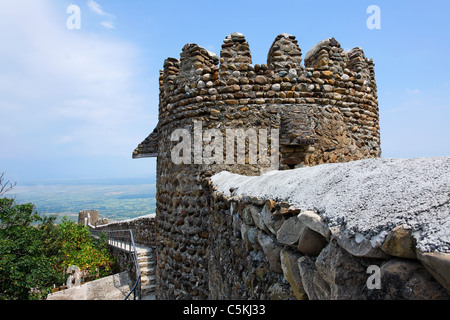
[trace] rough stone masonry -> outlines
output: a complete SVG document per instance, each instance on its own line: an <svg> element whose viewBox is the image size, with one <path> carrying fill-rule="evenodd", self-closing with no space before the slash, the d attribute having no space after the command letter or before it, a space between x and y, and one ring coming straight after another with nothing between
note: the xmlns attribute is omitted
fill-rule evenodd
<svg viewBox="0 0 450 320"><path fill-rule="evenodd" d="M373 61L365 57L362 48L357 48L344 52L339 42L332 38L321 41L310 50L302 62L302 52L294 36L287 34L278 35L269 49L267 63L253 64L249 43L241 33L232 33L224 39L220 57L195 44L185 44L179 58L167 58L160 73L159 121L153 132L133 151L133 158L157 157L157 197L156 232L158 260L157 273L157 295L161 299L254 298L281 298L304 297L336 298L336 296L298 293L290 284L294 278L284 275L279 263L282 256L286 257L285 243L273 240L273 230L267 227L258 230L249 228L255 225L263 227L258 217L259 207L240 208L247 205L237 202L240 220L227 212L235 211L237 207L229 208L229 202L215 199L210 183L210 177L223 171L248 176L258 176L273 169L268 163L252 163L247 154L244 164L216 162L173 163L171 154L179 141L173 141L172 133L179 129L188 130L195 141L195 123L201 123L204 129L218 130L224 138L228 129L242 129L245 136L249 129L277 129L279 133L277 141L268 136L264 146L258 141L258 152L265 146L273 156L274 145L279 144L279 170L288 170L325 164L341 163L381 157L377 91ZM203 145L193 147L193 153L205 153L214 138L200 137ZM309 242L314 233L308 233L302 242L305 247ZM254 142L248 136L245 143L248 150ZM314 277L315 273L303 267L304 273ZM297 265L297 260L285 260L292 266ZM303 265L312 264L307 255ZM228 271L230 275L229 279L222 278ZM295 239L289 242L292 247ZM241 220L245 222L238 228Z"/></svg>
<svg viewBox="0 0 450 320"><path fill-rule="evenodd" d="M262 255L262 260L268 263L267 269L284 276L277 283L275 278L268 282L259 280L258 285L264 289L249 296L261 298L263 293L274 291L280 296L290 297L291 291L299 299L450 299L450 157L436 158L398 159L370 159L341 164L329 164L286 171L273 171L257 177L242 176L224 171L211 177L214 201L213 212L219 232L212 238L217 238L215 245L221 246L221 250L213 251L217 279L222 282L216 291L221 295L225 286L229 292L235 291L236 278L230 283L229 279L236 275L236 263L225 264L227 271L222 274L223 261L231 261L241 254L238 243L243 240L245 251L249 251L253 265L261 267L263 263L255 261L258 252ZM380 284L378 289L369 289L367 270L380 267ZM228 248L222 244L225 237L234 244ZM240 284L248 281L246 277L240 277ZM285 279L291 286L282 287ZM258 274L255 266L252 274Z"/></svg>

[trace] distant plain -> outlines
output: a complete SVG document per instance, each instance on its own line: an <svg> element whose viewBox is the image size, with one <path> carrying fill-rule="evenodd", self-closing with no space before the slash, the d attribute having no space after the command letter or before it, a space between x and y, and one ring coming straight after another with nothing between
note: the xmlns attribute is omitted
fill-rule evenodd
<svg viewBox="0 0 450 320"><path fill-rule="evenodd" d="M115 221L138 217L155 212L156 204L156 185L150 182L154 182L150 179L103 179L93 180L89 179L81 180L59 181L36 181L32 182L18 183L11 192L4 196L15 198L17 203L33 203L40 215L57 216L57 223L65 216L71 220L77 222L78 220L78 212L82 210L99 210L100 217Z"/></svg>

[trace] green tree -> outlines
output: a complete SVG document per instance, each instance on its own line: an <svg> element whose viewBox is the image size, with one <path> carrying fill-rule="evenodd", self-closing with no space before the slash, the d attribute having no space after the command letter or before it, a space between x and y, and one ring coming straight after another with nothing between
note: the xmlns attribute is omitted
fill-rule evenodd
<svg viewBox="0 0 450 320"><path fill-rule="evenodd" d="M46 245L49 239L46 238L50 230L54 228L53 223L53 219L41 217L35 210L34 205L30 204L17 205L12 199L4 198L0 200L0 299L17 299L21 300L38 299L48 294L51 289L51 283L60 283L62 279L62 274L58 273L55 265L58 261L57 256L49 255Z"/></svg>
<svg viewBox="0 0 450 320"><path fill-rule="evenodd" d="M56 241L59 247L59 255L61 259L59 265L59 269L66 269L72 265L78 266L84 274L90 278L104 277L111 274L115 265L113 260L108 253L106 239L95 240L90 233L89 228L75 223L64 217L58 227L58 236Z"/></svg>

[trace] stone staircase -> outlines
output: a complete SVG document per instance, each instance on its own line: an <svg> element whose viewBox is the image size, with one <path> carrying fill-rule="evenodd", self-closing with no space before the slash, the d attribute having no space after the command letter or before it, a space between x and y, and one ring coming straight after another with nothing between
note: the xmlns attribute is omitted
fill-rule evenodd
<svg viewBox="0 0 450 320"><path fill-rule="evenodd" d="M156 254L154 249L138 243L135 243L135 246L140 270L141 272L141 300L155 300L156 282ZM124 242L120 240L109 239L108 244L111 246L119 249L119 251L123 251L129 254L129 242ZM132 282L130 290L134 284Z"/></svg>
<svg viewBox="0 0 450 320"><path fill-rule="evenodd" d="M139 265L141 272L141 292L142 300L155 300L156 278L156 255L153 249L151 248L139 245L136 245L137 254L138 258Z"/></svg>

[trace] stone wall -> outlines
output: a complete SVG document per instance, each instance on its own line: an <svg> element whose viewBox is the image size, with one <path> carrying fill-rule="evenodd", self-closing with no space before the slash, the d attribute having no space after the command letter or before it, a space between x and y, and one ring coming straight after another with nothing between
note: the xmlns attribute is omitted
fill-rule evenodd
<svg viewBox="0 0 450 320"><path fill-rule="evenodd" d="M272 172L256 177L247 177L226 172L217 174L207 181L211 189L209 255L210 297L224 299L242 297L246 299L430 299L450 299L450 272L449 195L450 157L410 159L370 159L341 164L330 164L287 171Z"/></svg>
<svg viewBox="0 0 450 320"><path fill-rule="evenodd" d="M415 243L409 229L398 226L391 231L381 247L385 254L379 257L356 256L340 245L335 234L320 215L311 211L302 211L292 203L249 196L228 196L215 190L211 204L209 263L210 299L297 299L301 300L368 299L404 299L419 300L450 299L449 282L441 277L448 272L449 262L444 263L442 258L440 268L432 267L416 254ZM379 269L379 287L375 287L378 281L373 274Z"/></svg>
<svg viewBox="0 0 450 320"><path fill-rule="evenodd" d="M126 230L130 229L132 230L135 243L151 248L155 248L156 240L156 231L155 214L152 214L140 217L134 219L112 222L105 224L96 226L96 230L101 230L113 231Z"/></svg>

